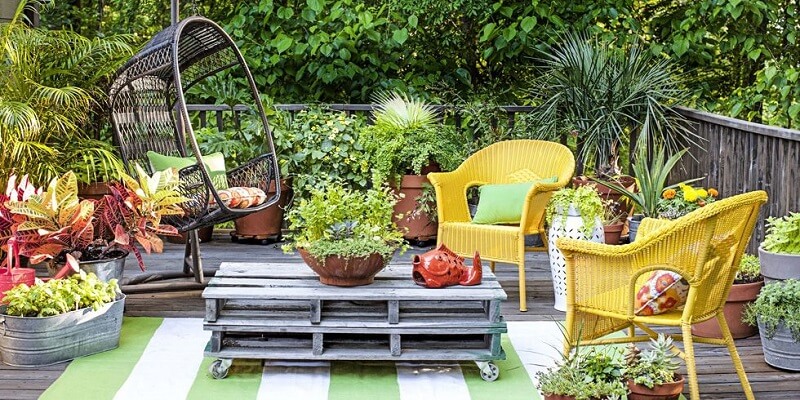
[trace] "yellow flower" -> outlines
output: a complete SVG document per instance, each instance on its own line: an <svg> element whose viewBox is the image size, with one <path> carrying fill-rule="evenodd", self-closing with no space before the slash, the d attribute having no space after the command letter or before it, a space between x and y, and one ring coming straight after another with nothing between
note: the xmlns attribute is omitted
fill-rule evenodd
<svg viewBox="0 0 800 400"><path fill-rule="evenodd" d="M683 196L685 201L689 202L693 202L697 200L698 196L698 194L696 190L692 188L687 186L687 187L682 189L684 190Z"/></svg>
<svg viewBox="0 0 800 400"><path fill-rule="evenodd" d="M699 189L697 189L696 192L697 196L701 198L704 198L708 196L708 192L705 189L701 188Z"/></svg>

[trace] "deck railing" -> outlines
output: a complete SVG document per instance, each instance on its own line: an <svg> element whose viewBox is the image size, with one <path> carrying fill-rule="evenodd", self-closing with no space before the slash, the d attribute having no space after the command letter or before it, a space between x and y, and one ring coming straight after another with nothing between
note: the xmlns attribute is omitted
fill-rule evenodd
<svg viewBox="0 0 800 400"><path fill-rule="evenodd" d="M766 217L787 215L789 211L800 211L800 131L758 124L682 107L680 112L691 121L698 136L703 139L690 146L690 153L694 158L685 157L680 167L674 172L670 180L675 181L699 177L706 177L702 185L716 187L723 197L751 190L765 190L769 195L769 201L762 209L748 251L754 253L764 235ZM188 110L197 113L200 125L204 127L210 124L209 118L213 116L213 122L219 130L225 128L225 113L233 112L233 123L238 126L240 114L248 109L245 105L232 107L224 105L189 105ZM330 104L328 108L352 114L368 114L374 107L368 104ZM513 127L517 114L530 112L533 107L521 106L503 106L498 109L506 113L508 126ZM435 109L440 112L451 110L456 128L462 129L463 119L460 111L452 106L438 105ZM276 104L276 109L294 114L306 108L304 104Z"/></svg>

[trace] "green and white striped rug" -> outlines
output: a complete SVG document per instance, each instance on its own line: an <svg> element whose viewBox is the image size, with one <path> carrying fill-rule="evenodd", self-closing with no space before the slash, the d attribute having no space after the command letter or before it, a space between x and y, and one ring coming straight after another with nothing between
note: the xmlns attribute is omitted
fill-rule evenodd
<svg viewBox="0 0 800 400"><path fill-rule="evenodd" d="M462 399L539 399L533 380L535 372L553 364L561 347L562 335L555 322L508 322L509 333L502 339L508 360L497 362L501 372L499 380L490 383L482 381L475 364L466 362L414 363L302 362L264 362L257 360L235 360L228 377L222 380L214 380L207 371L213 359L202 357L210 333L202 329L202 319L168 318L124 318L119 349L75 360L40 399L98 399L215 399L303 400L326 399L336 400L385 399L389 400Z"/></svg>

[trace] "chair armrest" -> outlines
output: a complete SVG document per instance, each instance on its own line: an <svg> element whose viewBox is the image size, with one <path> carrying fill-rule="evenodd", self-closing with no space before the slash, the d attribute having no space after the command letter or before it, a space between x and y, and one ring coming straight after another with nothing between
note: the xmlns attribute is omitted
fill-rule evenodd
<svg viewBox="0 0 800 400"><path fill-rule="evenodd" d="M548 183L536 182L527 193L521 216L521 228L524 234L530 234L537 233L543 226L545 209L553 193L566 185L558 182Z"/></svg>
<svg viewBox="0 0 800 400"><path fill-rule="evenodd" d="M458 169L451 172L441 172L429 173L427 176L435 190L436 194L437 212L439 222L470 222L470 217L467 205L466 192L469 187L477 184L481 184L482 182L471 181L468 175Z"/></svg>

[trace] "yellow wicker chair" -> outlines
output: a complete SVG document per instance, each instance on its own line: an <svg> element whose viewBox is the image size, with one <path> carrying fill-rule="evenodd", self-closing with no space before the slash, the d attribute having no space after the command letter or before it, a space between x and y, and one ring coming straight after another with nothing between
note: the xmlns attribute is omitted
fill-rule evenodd
<svg viewBox="0 0 800 400"><path fill-rule="evenodd" d="M645 341L657 335L651 325L680 327L682 335L672 335L676 341L683 341L684 351L673 349L686 363L692 399L699 399L693 342L727 346L747 399L754 397L722 311L742 255L751 235L760 207L768 198L764 191L755 191L720 200L673 221L646 219L641 223L635 243L622 246L612 246L571 239L559 239L556 244L564 254L567 262L567 305L565 354L578 343L585 345ZM637 290L654 270L667 270L679 273L689 284L688 299L683 309L652 316L637 316L634 311L634 301ZM691 325L712 318L716 318L723 333L723 339L711 339L692 336ZM608 334L629 327L627 338L599 339ZM638 328L645 333L637 336L634 328Z"/></svg>
<svg viewBox="0 0 800 400"><path fill-rule="evenodd" d="M455 252L463 256L471 256L475 251L479 251L482 259L489 260L493 271L495 262L518 264L519 274L520 310L527 311L526 300L524 257L525 252L524 235L529 234L539 234L545 247L530 248L531 251L546 251L547 245L544 224L544 212L552 192L567 185L571 178L575 167L574 156L568 148L558 143L534 140L512 140L493 144L477 152L464 161L455 171L444 173L429 173L428 177L435 188L439 223L437 244L445 244ZM491 183L496 184L524 182L557 176L557 183L540 183L533 185L527 195L522 212L521 222L518 226L506 225L486 225L472 224L466 200L467 188Z"/></svg>

